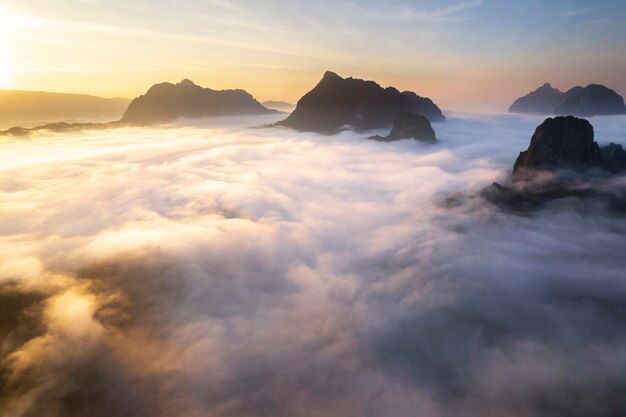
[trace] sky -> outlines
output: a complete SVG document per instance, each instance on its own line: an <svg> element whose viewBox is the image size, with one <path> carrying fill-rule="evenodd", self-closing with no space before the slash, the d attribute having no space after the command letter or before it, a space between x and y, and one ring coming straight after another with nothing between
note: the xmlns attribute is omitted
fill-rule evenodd
<svg viewBox="0 0 626 417"><path fill-rule="evenodd" d="M573 86L600 82L626 96L626 1L536 0L367 1L185 0L1 0L0 5L0 88L85 93L109 97L136 97L155 83L189 78L201 85L215 89L244 88L258 99L294 102L316 84L326 70L411 90L430 97L444 109L504 112L513 100L548 81L563 91Z"/></svg>

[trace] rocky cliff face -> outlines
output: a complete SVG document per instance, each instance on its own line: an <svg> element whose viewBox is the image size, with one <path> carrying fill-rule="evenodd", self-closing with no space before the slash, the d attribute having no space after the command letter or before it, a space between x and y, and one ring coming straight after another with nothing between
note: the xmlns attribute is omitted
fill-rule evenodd
<svg viewBox="0 0 626 417"><path fill-rule="evenodd" d="M611 172L626 170L626 153L621 146L613 143L601 148L594 140L594 133L592 125L586 120L570 116L564 117L548 118L537 128L526 151L521 152L514 165L514 172L535 170L539 169L550 170L561 168L571 168L578 169L601 168Z"/></svg>
<svg viewBox="0 0 626 417"><path fill-rule="evenodd" d="M599 150L594 138L593 127L588 121L571 117L557 117L553 119L549 118L537 127L527 150L520 153L514 165L514 172L524 169L529 170L540 168L548 169L562 166L579 167L584 168L592 165L596 162Z"/></svg>
<svg viewBox="0 0 626 417"><path fill-rule="evenodd" d="M385 137L377 136L370 137L370 139L387 142L405 139L415 139L415 140L427 143L436 143L436 138L435 133L428 119L424 116L404 111L396 116L392 129L389 135Z"/></svg>
<svg viewBox="0 0 626 417"><path fill-rule="evenodd" d="M622 214L626 213L626 189L617 182L611 182L608 177L612 174L626 171L626 152L621 145L612 143L601 148L595 141L592 125L586 120L569 116L546 119L536 130L526 151L521 152L515 163L513 175L503 184L494 183L482 190L481 196L492 203L506 210L521 212L536 210L556 200L572 198L579 202L590 201L604 205L609 211ZM586 171L594 168L593 172Z"/></svg>
<svg viewBox="0 0 626 417"><path fill-rule="evenodd" d="M613 90L601 85L592 84L585 87L575 87L564 93L554 88L549 84L544 84L543 86L527 95L516 100L510 108L508 112L585 116L626 114L626 108L623 98Z"/></svg>
<svg viewBox="0 0 626 417"><path fill-rule="evenodd" d="M249 94L243 90L224 90L220 91L199 87L189 80L184 80L177 84L163 83L152 86L146 94L135 99L131 102L122 119L123 123L133 123L146 124L156 122L172 120L179 117L186 117L190 118L199 117L244 115L266 114L275 112L264 107Z"/></svg>

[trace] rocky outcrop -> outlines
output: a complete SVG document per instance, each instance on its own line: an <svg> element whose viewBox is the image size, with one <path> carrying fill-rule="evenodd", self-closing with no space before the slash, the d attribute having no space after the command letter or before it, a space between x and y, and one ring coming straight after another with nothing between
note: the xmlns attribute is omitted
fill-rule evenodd
<svg viewBox="0 0 626 417"><path fill-rule="evenodd" d="M601 149L594 139L594 133L592 125L586 120L569 116L565 117L548 118L537 128L526 151L521 152L514 165L514 174L522 171L526 172L539 169L550 170L561 168L587 169L592 168L601 168L611 172L626 170L626 154L621 145L611 143Z"/></svg>
<svg viewBox="0 0 626 417"><path fill-rule="evenodd" d="M435 133L428 119L424 116L413 113L402 111L396 117L391 131L389 135L385 137L377 136L370 137L370 139L387 142L405 139L415 139L415 140L427 143L436 143L436 138Z"/></svg>
<svg viewBox="0 0 626 417"><path fill-rule="evenodd" d="M599 191L590 184L566 178L555 177L542 181L512 180L503 185L495 182L481 190L480 196L500 208L513 212L529 212L537 210L554 201L567 198L577 198L582 199L593 198L606 200L607 205L611 206L618 202L613 194Z"/></svg>
<svg viewBox="0 0 626 417"><path fill-rule="evenodd" d="M415 113L416 107L412 95L400 93L397 89L391 87L383 88L375 82L351 78L343 78L332 72L326 72L321 81L298 101L296 109L283 121L277 124L297 130L331 134L346 128L351 128L358 131L390 127L398 114L403 111ZM422 108L433 114L438 114L429 104L430 100L419 97L415 95Z"/></svg>
<svg viewBox="0 0 626 417"><path fill-rule="evenodd" d="M508 112L521 113L548 114L565 115L585 116L626 114L626 108L623 98L613 90L601 85L592 84L585 87L575 87L564 93L546 83L541 87L527 95L516 100L510 108Z"/></svg>
<svg viewBox="0 0 626 417"><path fill-rule="evenodd" d="M594 140L593 126L586 120L569 116L546 119L536 130L526 151L521 152L515 163L513 175L502 184L494 183L481 191L481 196L485 199L505 210L517 212L533 211L557 200L572 198L579 202L601 203L610 211L622 214L626 214L626 189L617 182L611 182L610 175L626 171L626 151L619 145L614 143L601 147ZM576 205L584 210L584 206Z"/></svg>
<svg viewBox="0 0 626 417"><path fill-rule="evenodd" d="M406 91L401 94L403 94L410 99L414 106L414 110L417 114L425 116L430 122L438 122L445 121L446 119L441 110L431 99L417 95L416 93L410 91Z"/></svg>
<svg viewBox="0 0 626 417"><path fill-rule="evenodd" d="M626 170L626 152L623 148L621 144L616 144L611 142L609 145L600 148L599 153L600 164L602 168L612 173L615 173Z"/></svg>
<svg viewBox="0 0 626 417"><path fill-rule="evenodd" d="M125 123L144 124L173 120L179 117L193 118L198 117L248 115L256 115L273 113L276 111L265 108L248 93L243 90L214 90L198 86L189 80L184 80L177 84L163 83L152 86L147 93L133 100L128 107L121 121Z"/></svg>
<svg viewBox="0 0 626 417"><path fill-rule="evenodd" d="M593 127L588 121L570 116L564 117L549 118L537 127L527 150L520 153L514 165L514 172L524 169L529 170L540 168L547 169L565 166L585 168L593 165L597 161L598 153L598 146L594 139Z"/></svg>

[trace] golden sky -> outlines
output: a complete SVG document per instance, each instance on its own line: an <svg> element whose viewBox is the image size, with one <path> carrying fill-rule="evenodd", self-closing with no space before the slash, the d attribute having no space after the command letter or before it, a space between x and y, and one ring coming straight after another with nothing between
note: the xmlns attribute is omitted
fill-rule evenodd
<svg viewBox="0 0 626 417"><path fill-rule="evenodd" d="M446 109L505 111L514 98L548 82L564 90L578 84L602 83L625 94L626 12L622 1L601 1L591 4L581 1L526 2L477 0L419 1L341 1L318 0L285 2L276 0L178 0L8 0L0 1L0 88L86 93L110 97L135 97L155 83L189 78L201 85L217 89L244 88L261 101L272 99L294 102L320 79L326 69L346 76L373 79L385 86L391 85L431 97Z"/></svg>

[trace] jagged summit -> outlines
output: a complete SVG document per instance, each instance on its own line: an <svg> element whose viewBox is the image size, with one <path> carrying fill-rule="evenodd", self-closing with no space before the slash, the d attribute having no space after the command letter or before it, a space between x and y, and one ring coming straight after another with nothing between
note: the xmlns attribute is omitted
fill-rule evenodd
<svg viewBox="0 0 626 417"><path fill-rule="evenodd" d="M341 79L341 77L339 75L332 71L326 71L323 76L323 79Z"/></svg>
<svg viewBox="0 0 626 417"><path fill-rule="evenodd" d="M375 82L356 78L344 78L331 71L326 71L316 86L299 100L295 109L280 125L302 131L310 131L329 134L347 127L357 130L364 130L390 127L399 113L403 111L421 114L419 110L436 108L435 112L430 111L423 115L427 117L434 115L440 121L443 117L439 109L428 99L413 95L404 94L393 87L384 88ZM419 102L420 106L415 104Z"/></svg>

